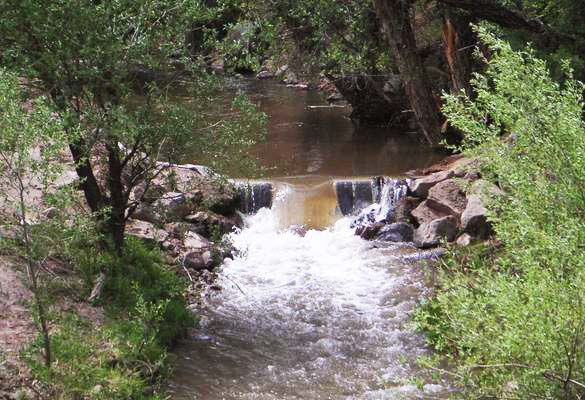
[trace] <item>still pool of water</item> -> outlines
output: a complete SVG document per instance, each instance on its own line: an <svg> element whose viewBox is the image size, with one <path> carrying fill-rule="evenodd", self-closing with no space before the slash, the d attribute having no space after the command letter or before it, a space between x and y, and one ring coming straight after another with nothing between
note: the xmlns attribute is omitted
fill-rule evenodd
<svg viewBox="0 0 585 400"><path fill-rule="evenodd" d="M251 79L230 80L230 94L242 89L268 116L268 135L267 140L254 146L252 152L266 169L268 177L303 176L321 176L340 177L384 175L391 176L398 176L409 170L429 166L441 159L445 155L429 149L417 134L397 129L381 127L357 127L347 116L350 112L349 107L341 107L327 108L324 94L317 91L308 91L289 88L271 81L262 81ZM197 162L195 153L189 162ZM320 107L311 109L311 105Z"/></svg>

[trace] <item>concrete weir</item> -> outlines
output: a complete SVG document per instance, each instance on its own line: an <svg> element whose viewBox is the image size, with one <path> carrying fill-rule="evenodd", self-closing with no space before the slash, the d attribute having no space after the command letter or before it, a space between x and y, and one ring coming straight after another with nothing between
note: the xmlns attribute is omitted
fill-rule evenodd
<svg viewBox="0 0 585 400"><path fill-rule="evenodd" d="M325 228L342 216L355 215L365 208L374 203L395 203L406 191L406 184L404 180L381 177L366 178L353 179L325 179L312 183L293 181L235 181L240 194L240 211L245 214L254 214L263 208L274 209L279 215L279 219L285 226L300 225L315 228Z"/></svg>

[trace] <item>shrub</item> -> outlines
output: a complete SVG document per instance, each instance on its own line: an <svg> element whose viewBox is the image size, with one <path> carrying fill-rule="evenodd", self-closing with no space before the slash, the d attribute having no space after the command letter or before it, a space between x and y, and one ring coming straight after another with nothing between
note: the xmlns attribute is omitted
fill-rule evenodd
<svg viewBox="0 0 585 400"><path fill-rule="evenodd" d="M536 58L531 50L516 51L485 28L478 28L479 35L491 52L484 75L475 75L473 80L476 96L473 100L458 96L447 96L445 110L451 123L467 135L461 149L469 156L479 159L483 174L507 192L506 198L490 205L492 221L501 247L488 254L479 250L459 250L443 263L437 296L421 307L416 318L420 327L429 332L431 341L454 360L455 366L450 376L461 386L463 398L546 399L581 399L585 394L585 255L582 250L585 245L585 129L583 121L582 84L573 80L569 68L564 83L560 84L550 78L546 63Z"/></svg>

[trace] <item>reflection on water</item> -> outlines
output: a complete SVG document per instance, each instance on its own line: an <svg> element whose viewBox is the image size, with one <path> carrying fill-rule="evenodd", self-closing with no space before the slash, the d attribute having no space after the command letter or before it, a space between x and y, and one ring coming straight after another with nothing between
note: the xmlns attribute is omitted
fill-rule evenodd
<svg viewBox="0 0 585 400"><path fill-rule="evenodd" d="M306 91L288 88L274 82L243 79L234 82L234 90L242 88L269 117L267 141L256 145L252 151L264 167L268 168L268 176L324 175L331 176L368 176L379 175L398 176L411 169L428 166L441 159L444 155L432 151L417 135L387 128L357 127L345 116L350 112L349 108L323 108L307 109L307 106L326 105L323 94L315 91Z"/></svg>

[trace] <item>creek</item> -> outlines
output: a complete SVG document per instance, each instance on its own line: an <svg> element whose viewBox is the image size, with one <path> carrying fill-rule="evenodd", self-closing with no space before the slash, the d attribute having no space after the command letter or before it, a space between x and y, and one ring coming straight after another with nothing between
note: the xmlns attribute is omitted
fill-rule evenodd
<svg viewBox="0 0 585 400"><path fill-rule="evenodd" d="M373 175L400 178L406 170L429 166L443 157L427 149L418 138L383 128L357 128L345 116L349 110L341 108L322 108L306 109L308 105L326 105L320 93L294 90L271 82L246 80L240 84L270 117L268 140L254 148L254 153L269 172L268 180L247 182L253 187L263 187L265 194L262 204L253 190L246 200L253 203L242 230L229 236L238 252L233 260L226 260L219 271L216 285L208 289L197 312L201 317L201 327L176 349L177 362L168 390L173 399L280 399L407 399L442 398L447 386L412 381L421 374L416 365L416 358L426 353L424 338L413 330L409 315L427 289L420 252L408 244L376 245L354 236L351 215L375 201L385 212L404 191L404 183L396 179L372 180Z"/></svg>

